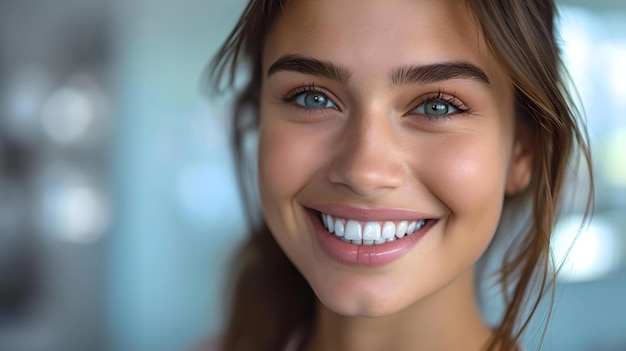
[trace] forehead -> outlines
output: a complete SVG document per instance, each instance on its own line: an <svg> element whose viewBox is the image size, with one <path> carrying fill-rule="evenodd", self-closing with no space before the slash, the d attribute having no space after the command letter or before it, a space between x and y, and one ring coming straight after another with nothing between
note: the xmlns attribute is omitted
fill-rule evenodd
<svg viewBox="0 0 626 351"><path fill-rule="evenodd" d="M464 0L292 0L287 3L268 36L263 55L264 69L284 54L301 54L327 60L351 68L357 77L360 70L370 75L387 74L392 67L435 63L445 61L466 61L481 67L493 81L504 74L491 55L469 7Z"/></svg>

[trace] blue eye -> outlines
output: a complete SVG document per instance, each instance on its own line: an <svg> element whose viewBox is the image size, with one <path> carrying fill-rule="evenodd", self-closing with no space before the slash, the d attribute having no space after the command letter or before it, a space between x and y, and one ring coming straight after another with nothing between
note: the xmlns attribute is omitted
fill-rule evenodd
<svg viewBox="0 0 626 351"><path fill-rule="evenodd" d="M415 108L407 114L415 114L425 116L430 118L449 117L453 115L467 113L469 112L469 108L461 101L457 97L440 92L438 93L427 97Z"/></svg>
<svg viewBox="0 0 626 351"><path fill-rule="evenodd" d="M314 89L310 89L310 90L298 93L289 98L288 100L302 107L309 109L322 109L329 108L338 109L337 105L324 93L320 91Z"/></svg>
<svg viewBox="0 0 626 351"><path fill-rule="evenodd" d="M451 104L447 102L439 101L426 101L410 112L413 113L430 116L445 116L458 113L460 110Z"/></svg>

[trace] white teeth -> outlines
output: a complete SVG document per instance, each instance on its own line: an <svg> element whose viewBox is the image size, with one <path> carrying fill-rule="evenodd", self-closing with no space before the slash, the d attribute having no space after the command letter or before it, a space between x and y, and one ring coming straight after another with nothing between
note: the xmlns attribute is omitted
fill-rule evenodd
<svg viewBox="0 0 626 351"><path fill-rule="evenodd" d="M333 216L327 215L327 228L330 233L333 233L334 231L334 221L332 217Z"/></svg>
<svg viewBox="0 0 626 351"><path fill-rule="evenodd" d="M386 239L391 238L395 235L396 227L394 223L392 222L385 222L383 226L382 233L382 238Z"/></svg>
<svg viewBox="0 0 626 351"><path fill-rule="evenodd" d="M381 236L381 228L380 223L376 222L366 222L364 227L363 230L363 240L373 241L379 239Z"/></svg>
<svg viewBox="0 0 626 351"><path fill-rule="evenodd" d="M362 229L361 224L353 220L348 220L345 227L344 235L346 239L353 240L362 240Z"/></svg>
<svg viewBox="0 0 626 351"><path fill-rule="evenodd" d="M341 220L337 219L334 224L335 234L336 236L343 237L344 235L344 224Z"/></svg>
<svg viewBox="0 0 626 351"><path fill-rule="evenodd" d="M401 221L396 224L390 221L382 222L360 222L355 220L334 218L330 215L322 213L321 219L326 229L340 239L346 242L359 245L377 245L392 241L414 233L426 225L426 220L412 221Z"/></svg>
<svg viewBox="0 0 626 351"><path fill-rule="evenodd" d="M426 223L426 221L424 220L419 220L421 221L417 222L416 229L415 229L416 231L421 229Z"/></svg>
<svg viewBox="0 0 626 351"><path fill-rule="evenodd" d="M395 236L399 238L401 238L406 234L407 226L407 221L400 221L396 227Z"/></svg>
<svg viewBox="0 0 626 351"><path fill-rule="evenodd" d="M416 227L416 223L417 222L413 221L408 225L407 232L408 236L409 235L414 233Z"/></svg>

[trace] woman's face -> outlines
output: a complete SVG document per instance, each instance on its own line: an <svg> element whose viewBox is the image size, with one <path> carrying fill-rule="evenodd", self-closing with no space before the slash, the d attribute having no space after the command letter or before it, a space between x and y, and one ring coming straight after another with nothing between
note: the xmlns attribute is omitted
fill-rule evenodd
<svg viewBox="0 0 626 351"><path fill-rule="evenodd" d="M530 174L530 163L514 118L513 91L507 75L490 52L464 1L393 0L321 0L313 1L289 1L268 36L263 54L263 76L260 107L259 181L264 216L276 240L309 283L323 303L337 313L353 316L382 316L391 314L442 290L470 272L472 266L490 243L500 218L504 195L525 186Z"/></svg>

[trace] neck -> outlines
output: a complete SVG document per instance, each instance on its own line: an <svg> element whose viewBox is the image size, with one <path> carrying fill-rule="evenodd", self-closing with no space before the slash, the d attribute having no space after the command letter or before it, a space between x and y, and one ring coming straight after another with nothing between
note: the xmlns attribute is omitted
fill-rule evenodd
<svg viewBox="0 0 626 351"><path fill-rule="evenodd" d="M482 350L493 333L484 323L476 306L474 292L473 273L469 271L441 290L392 315L378 318L349 317L336 314L318 302L316 319L306 349L307 351L336 350L359 350L363 351L374 350L431 350L436 351L459 350Z"/></svg>

